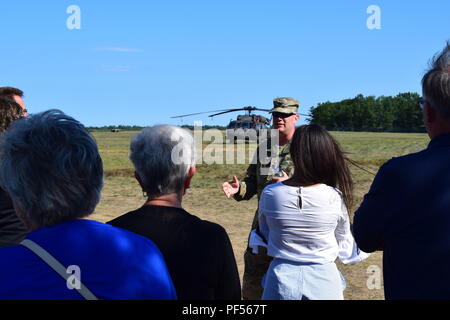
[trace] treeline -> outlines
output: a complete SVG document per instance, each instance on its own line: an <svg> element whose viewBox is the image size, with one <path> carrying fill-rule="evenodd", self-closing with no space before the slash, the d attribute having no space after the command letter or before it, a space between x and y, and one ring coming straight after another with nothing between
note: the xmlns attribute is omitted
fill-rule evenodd
<svg viewBox="0 0 450 320"><path fill-rule="evenodd" d="M419 105L420 96L416 93L401 93L394 97L388 96L389 97L382 96L377 98L373 96L364 97L363 95L359 95L352 99L343 100L339 102L330 102L320 103L315 107L310 110L310 123L317 123L329 130L346 131L383 131L406 132L424 132L422 112Z"/></svg>
<svg viewBox="0 0 450 320"><path fill-rule="evenodd" d="M91 132L110 132L114 130L123 131L140 131L146 127L139 126L123 125L115 126L109 125L111 126L93 127L87 127L87 129ZM209 125L205 125L201 128L204 130L212 129L225 130L227 126L223 126L215 125L213 126ZM181 127L186 129L193 130L194 130L194 126L186 125L182 125Z"/></svg>
<svg viewBox="0 0 450 320"><path fill-rule="evenodd" d="M112 130L127 131L139 131L143 129L145 127L139 126L121 125L117 126L113 126L109 125L111 126L93 127L87 127L87 129L91 132L109 132Z"/></svg>

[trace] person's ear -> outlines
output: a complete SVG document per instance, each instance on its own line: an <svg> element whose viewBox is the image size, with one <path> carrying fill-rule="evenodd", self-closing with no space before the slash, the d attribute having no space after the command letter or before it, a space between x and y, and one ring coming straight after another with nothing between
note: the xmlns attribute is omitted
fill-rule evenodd
<svg viewBox="0 0 450 320"><path fill-rule="evenodd" d="M191 166L193 167L190 167L188 172L184 184L184 189L185 191L190 188L190 184L193 177L196 173L196 166Z"/></svg>
<svg viewBox="0 0 450 320"><path fill-rule="evenodd" d="M295 123L299 121L300 117L296 112L294 119L294 121Z"/></svg>

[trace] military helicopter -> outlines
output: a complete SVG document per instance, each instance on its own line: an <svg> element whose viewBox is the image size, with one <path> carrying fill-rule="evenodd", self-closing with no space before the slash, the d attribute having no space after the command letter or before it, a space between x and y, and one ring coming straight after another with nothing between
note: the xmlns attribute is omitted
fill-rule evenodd
<svg viewBox="0 0 450 320"><path fill-rule="evenodd" d="M251 114L255 111L260 111L269 112L269 109L262 109L251 106L247 106L241 108L209 111L170 117L173 118L181 118L196 115L210 113L215 113L208 116L211 118L220 115L233 112L246 111L245 114L237 116L236 120L231 120L227 126L226 135L226 139L235 144L239 140L243 140L248 141L253 140L257 140L261 129L270 129L270 124L271 120L261 115ZM248 134L251 132L255 133L257 134Z"/></svg>
<svg viewBox="0 0 450 320"><path fill-rule="evenodd" d="M270 119L260 115L251 113L255 111L260 111L269 112L271 109L263 109L251 106L247 106L241 108L209 111L170 117L173 118L182 118L195 115L213 113L215 114L209 115L211 119L216 116L228 113L242 111L246 111L246 114L237 116L236 120L231 120L227 126L226 135L226 139L230 141L230 143L235 143L239 140L243 140L247 142L253 140L257 141L260 135L260 131L266 129L270 129L271 117Z"/></svg>

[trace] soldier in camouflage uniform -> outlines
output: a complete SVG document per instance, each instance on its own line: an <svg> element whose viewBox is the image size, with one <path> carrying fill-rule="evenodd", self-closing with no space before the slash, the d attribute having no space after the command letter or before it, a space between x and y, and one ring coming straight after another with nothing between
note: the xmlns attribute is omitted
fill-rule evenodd
<svg viewBox="0 0 450 320"><path fill-rule="evenodd" d="M246 175L243 181L239 181L235 175L232 181L226 182L222 185L223 190L228 199L232 196L236 201L249 200L256 194L259 200L262 190L269 184L285 180L292 176L294 168L289 153L290 142L295 131L295 124L299 119L297 112L299 106L299 102L292 98L278 98L274 100L274 108L270 111L273 116L273 127L278 130L279 136L279 146L278 165L280 176L276 176L269 174L267 168L270 164L263 164L259 161L254 162L248 167ZM259 300L262 295L261 279L267 270L272 258L267 255L266 247L259 247L258 254L253 254L249 247L244 254L245 266L243 281L243 299L248 300ZM252 230L258 228L258 209L253 217ZM259 148L255 154L256 158L258 155ZM261 141L260 144L268 141Z"/></svg>

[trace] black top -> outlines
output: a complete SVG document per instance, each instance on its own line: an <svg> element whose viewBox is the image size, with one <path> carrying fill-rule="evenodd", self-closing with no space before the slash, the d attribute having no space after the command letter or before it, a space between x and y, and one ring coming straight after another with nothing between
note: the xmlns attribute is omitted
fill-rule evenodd
<svg viewBox="0 0 450 320"><path fill-rule="evenodd" d="M26 228L16 214L10 197L4 190L0 188L0 248L5 246L16 245L18 244L24 239L27 232Z"/></svg>
<svg viewBox="0 0 450 320"><path fill-rule="evenodd" d="M153 241L163 254L177 292L178 299L183 300L241 300L240 280L235 259L230 241L225 229L218 224L202 220L180 208L159 206L144 206L140 209L128 213L109 222L111 225L131 231L146 237Z"/></svg>

